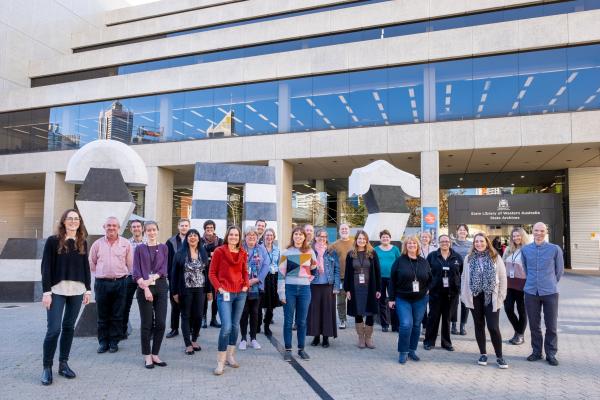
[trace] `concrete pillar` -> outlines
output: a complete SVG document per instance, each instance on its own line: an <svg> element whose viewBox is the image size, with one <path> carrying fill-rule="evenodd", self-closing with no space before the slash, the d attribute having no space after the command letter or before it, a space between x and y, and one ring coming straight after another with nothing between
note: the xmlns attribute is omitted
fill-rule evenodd
<svg viewBox="0 0 600 400"><path fill-rule="evenodd" d="M173 195L174 175L174 171L159 167L147 167L148 175L148 184L145 190L145 201L144 218L154 220L159 224L159 241L164 242L172 235L171 229L172 223Z"/></svg>
<svg viewBox="0 0 600 400"><path fill-rule="evenodd" d="M591 167L589 168L572 168L568 170L569 226L570 250L570 266L574 269L585 269L600 270L600 167ZM596 237L591 237L594 232Z"/></svg>
<svg viewBox="0 0 600 400"><path fill-rule="evenodd" d="M270 160L268 165L275 168L276 182L277 212L278 229L277 236L278 243L281 245L287 245L291 234L292 220L292 205L293 165L284 160Z"/></svg>
<svg viewBox="0 0 600 400"><path fill-rule="evenodd" d="M67 209L74 207L74 185L65 182L65 174L56 172L46 172L45 177L44 204L43 229L43 238L46 238L54 233L57 225L63 212Z"/></svg>
<svg viewBox="0 0 600 400"><path fill-rule="evenodd" d="M420 178L421 188L421 196L422 230L426 230L430 231L434 230L433 235L435 241L439 232L439 151L425 151L421 153L421 174ZM437 212L435 220L432 224L426 224L424 220L424 208L435 208Z"/></svg>

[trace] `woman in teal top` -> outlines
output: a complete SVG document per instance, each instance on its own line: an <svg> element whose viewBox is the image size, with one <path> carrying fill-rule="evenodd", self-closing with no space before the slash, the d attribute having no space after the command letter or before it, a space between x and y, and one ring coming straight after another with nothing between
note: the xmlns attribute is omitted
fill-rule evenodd
<svg viewBox="0 0 600 400"><path fill-rule="evenodd" d="M388 301L386 294L390 278L391 268L396 259L400 257L401 253L398 247L391 244L391 233L386 229L379 234L381 244L375 248L380 263L380 267L382 284L382 295L379 300L379 311L381 324L383 333L389 331L390 320L391 318L391 327L394 332L398 331L398 318L396 312L389 312Z"/></svg>

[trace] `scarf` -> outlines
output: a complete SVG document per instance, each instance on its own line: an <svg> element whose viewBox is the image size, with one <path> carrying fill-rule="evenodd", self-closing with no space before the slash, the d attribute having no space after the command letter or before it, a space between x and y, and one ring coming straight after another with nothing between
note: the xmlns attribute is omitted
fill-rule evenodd
<svg viewBox="0 0 600 400"><path fill-rule="evenodd" d="M218 236L215 234L214 234L209 238L205 233L202 237L202 239L205 244L214 244L214 245L218 244Z"/></svg>
<svg viewBox="0 0 600 400"><path fill-rule="evenodd" d="M474 250L471 254L469 260L469 269L470 279L469 286L473 296L474 297L483 292L485 296L485 307L492 301L492 294L496 285L496 273L494 264L487 251L481 252Z"/></svg>
<svg viewBox="0 0 600 400"><path fill-rule="evenodd" d="M317 260L318 272L321 276L324 272L324 254L327 249L327 246L317 243L316 245L315 243L315 248L317 256Z"/></svg>

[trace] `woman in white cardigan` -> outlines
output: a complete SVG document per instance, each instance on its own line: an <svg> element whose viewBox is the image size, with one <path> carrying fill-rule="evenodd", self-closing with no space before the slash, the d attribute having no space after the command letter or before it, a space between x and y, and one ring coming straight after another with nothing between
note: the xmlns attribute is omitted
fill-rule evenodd
<svg viewBox="0 0 600 400"><path fill-rule="evenodd" d="M461 282L461 300L467 308L472 309L474 320L476 340L480 351L479 365L487 366L486 337L485 329L486 323L496 355L498 368L505 369L509 367L502 356L502 340L499 325L499 311L506 296L507 288L507 280L505 266L501 256L497 253L488 237L483 233L479 233L474 236L473 247L465 258Z"/></svg>

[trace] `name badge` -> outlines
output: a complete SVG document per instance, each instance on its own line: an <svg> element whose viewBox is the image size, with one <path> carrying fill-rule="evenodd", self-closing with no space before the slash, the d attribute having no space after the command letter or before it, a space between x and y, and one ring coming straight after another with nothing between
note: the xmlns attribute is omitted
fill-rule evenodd
<svg viewBox="0 0 600 400"><path fill-rule="evenodd" d="M419 292L419 282L417 281L413 281L413 292Z"/></svg>
<svg viewBox="0 0 600 400"><path fill-rule="evenodd" d="M223 301L229 302L230 300L230 293L228 292L223 292Z"/></svg>
<svg viewBox="0 0 600 400"><path fill-rule="evenodd" d="M359 284L365 284L365 274L361 274L363 273L359 274Z"/></svg>
<svg viewBox="0 0 600 400"><path fill-rule="evenodd" d="M511 278L515 278L515 273L514 269L511 269L509 272L509 277Z"/></svg>
<svg viewBox="0 0 600 400"><path fill-rule="evenodd" d="M278 272L278 269L276 265L275 264L271 264L270 267L270 271L273 275L274 274Z"/></svg>
<svg viewBox="0 0 600 400"><path fill-rule="evenodd" d="M443 282L443 286L444 288L448 288L449 286L449 278L447 277L443 277L442 280Z"/></svg>
<svg viewBox="0 0 600 400"><path fill-rule="evenodd" d="M155 285L155 281L160 278L158 274L150 274L149 276L150 282L151 280L150 285Z"/></svg>
<svg viewBox="0 0 600 400"><path fill-rule="evenodd" d="M449 271L449 267L445 266L443 268L444 271Z"/></svg>

